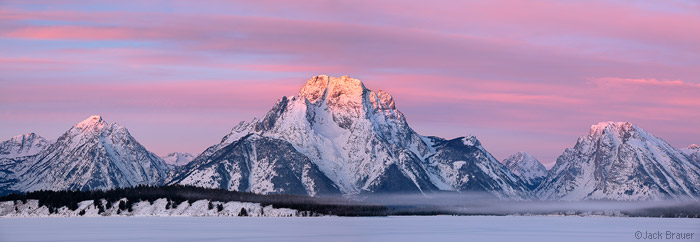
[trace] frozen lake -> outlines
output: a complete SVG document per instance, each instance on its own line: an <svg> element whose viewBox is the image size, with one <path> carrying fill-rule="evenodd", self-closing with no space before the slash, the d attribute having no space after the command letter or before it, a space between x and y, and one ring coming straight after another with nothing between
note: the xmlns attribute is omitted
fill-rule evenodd
<svg viewBox="0 0 700 242"><path fill-rule="evenodd" d="M345 218L329 217L305 218L292 218L180 217L125 217L63 218L0 218L0 241L6 242L17 241L190 241L404 241L546 241L639 241L634 237L637 232L659 232L694 233L693 239L675 241L700 241L700 219L640 218L580 217L529 217L463 216L459 217L447 216L438 216L412 217L376 217Z"/></svg>

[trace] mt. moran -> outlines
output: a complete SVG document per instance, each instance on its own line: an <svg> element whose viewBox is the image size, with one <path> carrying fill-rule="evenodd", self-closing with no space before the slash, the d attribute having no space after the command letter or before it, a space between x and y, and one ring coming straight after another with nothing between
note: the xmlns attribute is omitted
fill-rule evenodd
<svg viewBox="0 0 700 242"><path fill-rule="evenodd" d="M210 147L170 179L169 184L182 184L265 193L290 193L316 195L339 193L352 194L371 192L430 192L442 190L487 192L502 198L526 198L529 192L525 184L483 148L478 140L472 136L458 138L450 140L419 135L409 127L402 113L398 111L393 98L385 91L370 91L358 80L345 76L338 78L323 76L315 76L307 81L297 96L281 98L263 119L239 123L220 143Z"/></svg>
<svg viewBox="0 0 700 242"><path fill-rule="evenodd" d="M537 195L544 199L578 200L585 199L642 200L653 200L673 198L697 198L700 194L700 165L691 161L687 156L661 139L630 123L624 122L603 122L592 126L588 135L580 137L575 146L566 150L557 160L555 166L551 169L547 178L537 189Z"/></svg>

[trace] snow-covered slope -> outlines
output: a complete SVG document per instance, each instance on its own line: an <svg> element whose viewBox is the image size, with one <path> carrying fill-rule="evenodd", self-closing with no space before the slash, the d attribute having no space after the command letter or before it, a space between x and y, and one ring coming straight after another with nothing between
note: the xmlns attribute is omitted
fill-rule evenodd
<svg viewBox="0 0 700 242"><path fill-rule="evenodd" d="M171 166L182 166L186 165L194 159L196 157L192 154L183 152L173 152L161 157L165 162L167 164Z"/></svg>
<svg viewBox="0 0 700 242"><path fill-rule="evenodd" d="M155 185L163 182L167 175L168 168L162 159L147 150L130 135L127 129L115 123L110 124L104 121L101 116L93 116L75 125L59 137L57 141L36 155L25 157L14 169L15 176L7 190L20 191L76 189L80 190L97 189L105 189L138 185L143 184Z"/></svg>
<svg viewBox="0 0 700 242"><path fill-rule="evenodd" d="M386 92L369 90L358 80L345 76L337 78L325 76L317 76L308 80L297 96L281 98L263 119L239 123L220 143L209 148L186 167L187 171L171 179L171 183L190 184L196 183L231 189L244 188L238 183L224 184L231 181L221 177L234 177L244 174L240 180L252 181L245 186L246 190L266 186L254 184L256 180L234 166L226 166L225 172L211 168L210 164L231 162L230 158L222 155L220 151L242 139L254 139L268 138L284 144L285 152L295 154L296 159L277 163L275 167L284 166L288 169L301 163L307 166L306 159L323 175L329 179L331 183L322 182L322 187L311 189L306 185L306 190L323 190L337 187L342 193L353 194L368 192L427 192L441 190L472 191L486 191L500 197L524 197L527 192L525 186L480 146L474 137L470 137L470 144L463 143L459 146L449 146L447 141L439 138L430 138L419 135L409 127L402 113L398 110L392 97ZM274 160L265 156L258 156L252 160ZM284 184L295 184L298 182L285 180ZM215 176L208 176L215 171L220 173ZM281 191L275 189L264 192Z"/></svg>
<svg viewBox="0 0 700 242"><path fill-rule="evenodd" d="M660 138L654 136L635 125L625 122L602 122L592 126L588 135L579 138L575 146L566 150L557 160L555 166L551 169L547 178L538 188L537 193L541 198L550 199L578 200L583 199L646 200L652 200L670 198L700 197L700 166L692 162L683 154Z"/></svg>
<svg viewBox="0 0 700 242"><path fill-rule="evenodd" d="M213 188L220 188L239 191L246 191L265 194L276 193L311 195L339 194L338 188L304 155L296 151L292 145L282 140L250 134L233 143L228 145L208 156L200 156L174 178L179 184Z"/></svg>
<svg viewBox="0 0 700 242"><path fill-rule="evenodd" d="M427 168L430 174L436 174L436 184L443 182L447 184L449 188L459 191L465 191L488 192L500 198L528 198L530 192L526 185L506 167L500 163L488 152L474 136L467 136L448 140L436 137L429 137L432 149L436 152L431 152L431 155L426 158Z"/></svg>
<svg viewBox="0 0 700 242"><path fill-rule="evenodd" d="M15 158L23 156L28 156L33 155L38 153L52 143L42 137L34 133L24 134L15 136L8 140L4 141L0 144L0 158Z"/></svg>
<svg viewBox="0 0 700 242"><path fill-rule="evenodd" d="M690 160L695 162L696 164L700 165L700 146L696 144L692 144L686 148L681 149L681 152L687 156Z"/></svg>
<svg viewBox="0 0 700 242"><path fill-rule="evenodd" d="M524 152L519 152L503 160L503 164L515 175L519 177L522 181L526 183L528 187L533 190L544 180L547 175L547 170L535 157L528 153Z"/></svg>

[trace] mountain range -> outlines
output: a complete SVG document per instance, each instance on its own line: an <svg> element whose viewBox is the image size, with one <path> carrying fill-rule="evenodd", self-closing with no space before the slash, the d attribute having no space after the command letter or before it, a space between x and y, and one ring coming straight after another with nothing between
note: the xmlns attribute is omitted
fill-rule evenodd
<svg viewBox="0 0 700 242"><path fill-rule="evenodd" d="M479 192L506 199L527 199L578 200L585 199L650 200L672 198L700 198L700 148L693 146L679 150L633 124L621 122L605 122L592 126L589 134L580 138L574 147L565 150L551 170L547 171L537 159L522 151L500 162L489 153L475 136L468 135L452 139L420 135L411 128L392 97L386 92L369 90L361 81L348 77L315 76L307 81L296 96L280 98L264 117L239 123L218 142L197 156L175 152L161 158L149 151L131 136L125 127L104 121L101 116L92 116L72 127L55 141L48 141L33 133L14 137L0 144L0 194L21 191L48 190L85 190L146 185L179 184L260 193L302 194L312 196L392 193Z"/></svg>
<svg viewBox="0 0 700 242"><path fill-rule="evenodd" d="M104 189L142 185L158 185L164 182L168 174L168 168L166 164L161 158L150 152L133 138L126 128L116 123L107 123L100 116L94 115L75 125L63 134L54 142L47 142L40 151L32 153L24 153L28 155L2 160L2 176L0 180L1 192L48 190L81 190ZM14 151L23 150L15 147L25 144L16 142L5 149ZM33 135L36 144L43 144L43 138Z"/></svg>

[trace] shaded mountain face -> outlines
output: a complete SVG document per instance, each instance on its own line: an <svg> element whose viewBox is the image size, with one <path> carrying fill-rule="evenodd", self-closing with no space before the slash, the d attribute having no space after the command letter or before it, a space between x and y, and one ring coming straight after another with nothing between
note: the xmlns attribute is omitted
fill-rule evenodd
<svg viewBox="0 0 700 242"><path fill-rule="evenodd" d="M0 196L12 191L11 187L17 183L17 169L23 165L29 156L35 155L48 147L52 143L42 137L33 133L19 135L1 143L0 144Z"/></svg>
<svg viewBox="0 0 700 242"><path fill-rule="evenodd" d="M530 192L522 181L484 149L480 142L473 136L468 136L449 140L436 137L429 137L434 151L426 160L430 173L436 174L440 182L444 182L448 185L445 190L467 191L474 192L489 192L500 198L516 198L514 197L527 198Z"/></svg>
<svg viewBox="0 0 700 242"><path fill-rule="evenodd" d="M237 150L230 147L241 142L253 145L260 140L273 140L281 145L277 148L294 155L288 159L281 159L273 152L252 152L257 156L240 156L236 164L256 164L261 160L277 160L275 167L285 170L299 170L295 166L309 167L314 174L318 174L318 187L302 184L308 195L317 195L322 191L333 192L332 186L345 194L393 192L429 192L441 190L464 191L488 191L499 197L512 197L521 198L528 195L525 186L480 146L474 137L469 137L475 144L468 145L464 142L459 146L451 146L447 140L419 135L410 128L402 113L398 111L392 97L386 92L369 90L359 80L346 77L316 76L307 81L296 97L282 97L263 118L239 123L220 143L209 148L200 155L179 174L170 179L170 183L223 187L227 189L276 193L303 190L276 184L271 185L259 184L254 172L242 172L242 166L231 164L231 157ZM291 178L298 176L288 176L284 184L298 184ZM238 180L250 181L246 184L231 181ZM212 166L228 168L219 171ZM243 176L233 180L224 177L234 177ZM207 173L202 169L211 169Z"/></svg>
<svg viewBox="0 0 700 242"><path fill-rule="evenodd" d="M308 195L320 195L339 194L339 190L328 177L319 171L318 167L302 154L296 151L290 143L274 138L264 137L254 134L249 134L207 156L205 160L197 160L186 167L186 170L175 177L179 184L240 191L246 191L265 194L278 193Z"/></svg>
<svg viewBox="0 0 700 242"><path fill-rule="evenodd" d="M99 116L92 116L74 126L58 138L56 142L37 154L24 157L13 170L14 174L9 185L5 190L23 191L46 190L79 190L106 189L139 185L157 185L162 183L167 176L167 165L157 156L147 150L130 135L127 129L115 123L111 124L106 122Z"/></svg>
<svg viewBox="0 0 700 242"><path fill-rule="evenodd" d="M0 144L0 158L15 158L25 156L33 155L38 153L52 143L42 137L33 133L29 133L27 134L19 135L1 143Z"/></svg>
<svg viewBox="0 0 700 242"><path fill-rule="evenodd" d="M192 154L183 152L173 152L161 157L164 161L167 164L174 167L178 166L182 166L186 165L194 159L196 157Z"/></svg>
<svg viewBox="0 0 700 242"><path fill-rule="evenodd" d="M544 199L559 199L570 200L593 199L632 200L654 200L659 199L696 197L700 196L700 167L689 160L684 154L661 139L652 135L635 125L624 122L604 122L592 126L588 135L579 138L575 146L566 150L557 160L555 166L551 169L547 178L538 188L537 195Z"/></svg>
<svg viewBox="0 0 700 242"><path fill-rule="evenodd" d="M695 162L696 164L700 165L700 146L696 145L697 144L693 144L685 148L681 149L681 152L687 156L690 160Z"/></svg>
<svg viewBox="0 0 700 242"><path fill-rule="evenodd" d="M515 175L521 179L527 186L529 189L533 190L538 187L541 182L546 178L547 174L547 170L535 157L528 153L524 152L519 152L503 160L503 164Z"/></svg>

